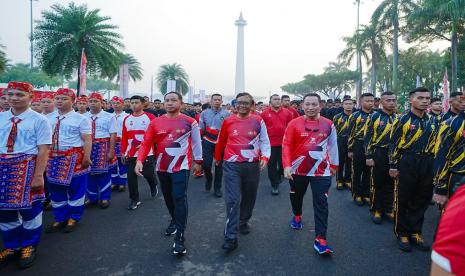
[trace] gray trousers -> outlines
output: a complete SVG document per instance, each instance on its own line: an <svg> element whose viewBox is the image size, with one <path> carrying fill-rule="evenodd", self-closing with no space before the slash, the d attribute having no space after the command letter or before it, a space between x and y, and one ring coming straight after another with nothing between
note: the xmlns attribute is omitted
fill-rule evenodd
<svg viewBox="0 0 465 276"><path fill-rule="evenodd" d="M256 199L260 174L259 163L257 162L252 163L246 162L241 163L235 162L223 162L224 190L224 196L226 207L225 239L236 239L239 231L239 225L248 222L252 215Z"/></svg>

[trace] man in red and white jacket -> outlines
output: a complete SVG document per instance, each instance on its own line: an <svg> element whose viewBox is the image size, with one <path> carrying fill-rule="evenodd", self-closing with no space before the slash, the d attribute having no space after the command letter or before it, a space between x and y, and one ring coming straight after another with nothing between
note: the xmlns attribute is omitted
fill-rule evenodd
<svg viewBox="0 0 465 276"><path fill-rule="evenodd" d="M327 245L326 240L328 213L328 205L327 201L328 193L331 183L331 176L335 174L338 164L337 134L332 121L320 116L320 109L319 105L320 97L317 93L310 93L305 96L303 100L303 107L305 115L291 121L286 130L283 142L283 156L284 176L289 179L290 187L290 199L294 216L291 222L292 229L302 229L302 219L301 221L303 199L310 182L313 198L316 239L315 238L314 249L320 254L327 254L332 253L332 249Z"/></svg>
<svg viewBox="0 0 465 276"><path fill-rule="evenodd" d="M177 92L168 92L164 97L167 114L161 116L154 119L147 130L141 147L138 153L137 162L135 169L136 174L141 175L144 167L143 163L155 143L156 169L160 181L165 203L172 218L172 220L165 233L167 235L171 235L175 234L173 249L173 254L185 254L187 251L184 245L184 231L186 227L188 210L187 201L187 185L193 159L195 161L194 166L196 172L201 171L202 155L201 139L199 127L195 119L181 113L180 110L183 103L181 94Z"/></svg>
<svg viewBox="0 0 465 276"><path fill-rule="evenodd" d="M215 162L219 165L220 160L224 160L223 168L224 172L224 195L226 206L226 215L225 238L223 249L229 252L237 248L237 235L239 231L243 234L247 234L251 231L248 222L250 220L255 203L259 181L260 174L260 170L266 166L270 156L270 144L265 124L260 116L250 114L254 101L252 96L248 93L239 93L236 97L236 103L237 115L232 115L224 120L215 149Z"/></svg>
<svg viewBox="0 0 465 276"><path fill-rule="evenodd" d="M143 109L145 101L144 97L136 95L131 97L131 108L133 113L124 118L122 126L121 151L121 160L127 167L128 184L130 201L128 206L128 210L133 210L137 209L141 202L140 201L138 187L138 178L134 169L136 164L136 160L138 156L138 152L140 148L146 132L151 122L156 117L152 114L144 111ZM158 194L157 184L157 180L155 176L155 161L152 148L150 148L145 161L144 164L142 173L150 187L152 199Z"/></svg>
<svg viewBox="0 0 465 276"><path fill-rule="evenodd" d="M283 169L282 162L282 143L285 130L288 124L293 118L292 113L281 105L281 100L279 94L275 94L270 96L270 107L266 108L262 113L261 116L266 125L271 145L271 154L268 166L268 175L272 188L272 195L279 195L278 185L282 182Z"/></svg>

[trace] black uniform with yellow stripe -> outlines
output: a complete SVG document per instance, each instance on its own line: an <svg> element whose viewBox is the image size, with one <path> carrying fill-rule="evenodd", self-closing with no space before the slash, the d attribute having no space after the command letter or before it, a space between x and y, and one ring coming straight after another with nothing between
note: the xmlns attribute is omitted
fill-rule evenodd
<svg viewBox="0 0 465 276"><path fill-rule="evenodd" d="M453 112L450 108L447 112L442 114L441 118L439 123L445 122L445 121L449 120L449 119L454 117L459 114Z"/></svg>
<svg viewBox="0 0 465 276"><path fill-rule="evenodd" d="M372 169L372 176L370 188L371 192L371 212L378 212L381 214L391 214L393 207L393 197L394 187L393 179L389 177L389 157L388 153L392 127L397 117L396 113L389 114L382 110L379 111L372 114L369 118L368 125L365 134L365 141L366 159L374 159L374 166Z"/></svg>
<svg viewBox="0 0 465 276"><path fill-rule="evenodd" d="M342 184L350 185L351 179L351 169L350 160L348 157L348 146L349 124L349 115L344 112L334 115L333 122L336 128L338 145L339 163L337 176L338 189L342 188Z"/></svg>
<svg viewBox="0 0 465 276"><path fill-rule="evenodd" d="M457 189L459 187L465 183L465 113L462 112L456 116L444 122L440 128L435 149L436 158L435 156L434 166L435 178L434 176L435 193L441 195L447 195L451 196Z"/></svg>
<svg viewBox="0 0 465 276"><path fill-rule="evenodd" d="M394 125L389 147L390 163L390 168L399 170L399 177L396 184L395 191L396 214L395 231L397 236L405 237L415 234L421 234L424 218L424 214L431 200L433 188L433 156L435 141L437 134L437 128L433 118L426 113L421 118L410 111L407 114L403 115L396 121Z"/></svg>
<svg viewBox="0 0 465 276"><path fill-rule="evenodd" d="M353 152L352 165L352 194L355 199L359 200L360 197L364 198L368 200L369 198L370 168L366 164L366 160L364 142L365 131L369 122L368 118L371 113L364 112L363 109L352 114L349 118L349 130L350 132L348 140L348 151Z"/></svg>

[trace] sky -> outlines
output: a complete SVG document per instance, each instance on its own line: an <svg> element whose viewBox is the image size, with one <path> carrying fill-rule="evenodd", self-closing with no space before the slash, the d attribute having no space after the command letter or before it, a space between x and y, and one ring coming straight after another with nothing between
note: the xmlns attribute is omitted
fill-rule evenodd
<svg viewBox="0 0 465 276"><path fill-rule="evenodd" d="M190 82L196 90L205 89L207 94L216 93L232 95L234 91L237 28L234 24L241 11L248 24L245 28L245 90L257 96L264 96L281 91L280 87L285 84L302 80L304 75L321 73L328 62L336 61L338 53L345 47L341 38L352 34L356 27L356 7L353 0L322 0L318 1L300 0L145 0L74 0L78 4L87 4L89 9L100 9L101 16L111 16L111 23L119 27L118 32L123 36L124 52L133 54L140 62L143 69L144 78L136 83L130 82L129 89L131 93L150 93L151 77L156 75L160 65L177 62L182 65L188 73ZM29 63L30 0L0 0L0 10L4 11L0 19L0 44L6 46L7 57L13 62ZM41 11L49 9L52 4L59 3L65 5L73 1L61 0L39 0L33 3L34 20L40 19ZM364 0L361 5L360 20L361 24L367 24L372 13L381 0Z"/></svg>

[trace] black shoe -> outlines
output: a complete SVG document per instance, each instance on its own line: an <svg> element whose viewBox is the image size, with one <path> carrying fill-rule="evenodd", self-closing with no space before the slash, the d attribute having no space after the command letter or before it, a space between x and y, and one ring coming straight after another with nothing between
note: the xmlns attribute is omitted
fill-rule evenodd
<svg viewBox="0 0 465 276"><path fill-rule="evenodd" d="M237 239L225 239L225 240L222 246L222 250L223 248L226 252L227 253L234 251L238 247L238 243Z"/></svg>
<svg viewBox="0 0 465 276"><path fill-rule="evenodd" d="M187 250L184 244L185 240L183 233L177 233L174 239L173 250L173 254L178 255L183 255L187 253Z"/></svg>
<svg viewBox="0 0 465 276"><path fill-rule="evenodd" d="M166 236L170 236L176 234L177 231L176 226L174 221L171 221L170 225L166 228L165 233Z"/></svg>
<svg viewBox="0 0 465 276"><path fill-rule="evenodd" d="M36 257L36 248L32 246L28 246L21 249L21 256L19 262L19 267L22 269L28 268L32 266L34 261Z"/></svg>
<svg viewBox="0 0 465 276"><path fill-rule="evenodd" d="M122 185L121 184L118 188L118 192L124 192L126 190L126 186Z"/></svg>
<svg viewBox="0 0 465 276"><path fill-rule="evenodd" d="M155 198L158 194L158 187L156 184L153 189L152 188L150 194L151 198Z"/></svg>
<svg viewBox="0 0 465 276"><path fill-rule="evenodd" d="M336 186L336 189L339 190L343 190L344 188L344 183L340 182L338 182Z"/></svg>
<svg viewBox="0 0 465 276"><path fill-rule="evenodd" d="M208 179L205 183L205 189L206 191L210 191L212 187L212 181L208 181Z"/></svg>
<svg viewBox="0 0 465 276"><path fill-rule="evenodd" d="M138 207L141 203L142 202L138 201L131 200L127 208L129 210L134 210L138 208Z"/></svg>
<svg viewBox="0 0 465 276"><path fill-rule="evenodd" d="M221 198L223 196L221 190L215 190L214 195L216 196L214 197Z"/></svg>
<svg viewBox="0 0 465 276"><path fill-rule="evenodd" d="M49 233L54 233L59 232L64 226L65 228L65 222L54 222L46 228L45 232L51 234Z"/></svg>
<svg viewBox="0 0 465 276"><path fill-rule="evenodd" d="M412 250L412 248L409 241L408 237L404 236L400 236L397 238L398 242L399 249L405 252L411 252Z"/></svg>
<svg viewBox="0 0 465 276"><path fill-rule="evenodd" d="M244 223L240 224L239 228L239 232L244 235L245 235L249 234L251 230L250 227L249 223Z"/></svg>
<svg viewBox="0 0 465 276"><path fill-rule="evenodd" d="M279 195L279 191L277 187L272 187L271 192L271 194L275 196Z"/></svg>
<svg viewBox="0 0 465 276"><path fill-rule="evenodd" d="M6 265L8 261L10 261L18 258L20 252L16 250L10 249L5 249L2 251L0 251L0 268Z"/></svg>
<svg viewBox="0 0 465 276"><path fill-rule="evenodd" d="M110 205L110 201L108 200L102 200L99 202L99 206L101 209L105 209L109 207Z"/></svg>
<svg viewBox="0 0 465 276"><path fill-rule="evenodd" d="M413 234L410 238L411 243L418 249L425 252L430 250L430 246L426 244L421 235L419 234Z"/></svg>
<svg viewBox="0 0 465 276"><path fill-rule="evenodd" d="M74 231L77 225L77 221L73 219L69 218L71 219L68 219L67 223L64 230L65 233L70 233Z"/></svg>
<svg viewBox="0 0 465 276"><path fill-rule="evenodd" d="M355 202L357 206L363 206L364 204L362 197L355 197L354 202Z"/></svg>
<svg viewBox="0 0 465 276"><path fill-rule="evenodd" d="M376 211L375 210L372 214L372 221L376 224L381 224L382 222L382 217L380 212Z"/></svg>
<svg viewBox="0 0 465 276"><path fill-rule="evenodd" d="M97 205L97 202L93 202L88 199L86 199L84 203L85 207L91 207Z"/></svg>
<svg viewBox="0 0 465 276"><path fill-rule="evenodd" d="M367 205L370 205L371 203L371 199L368 197L364 197L363 200Z"/></svg>

